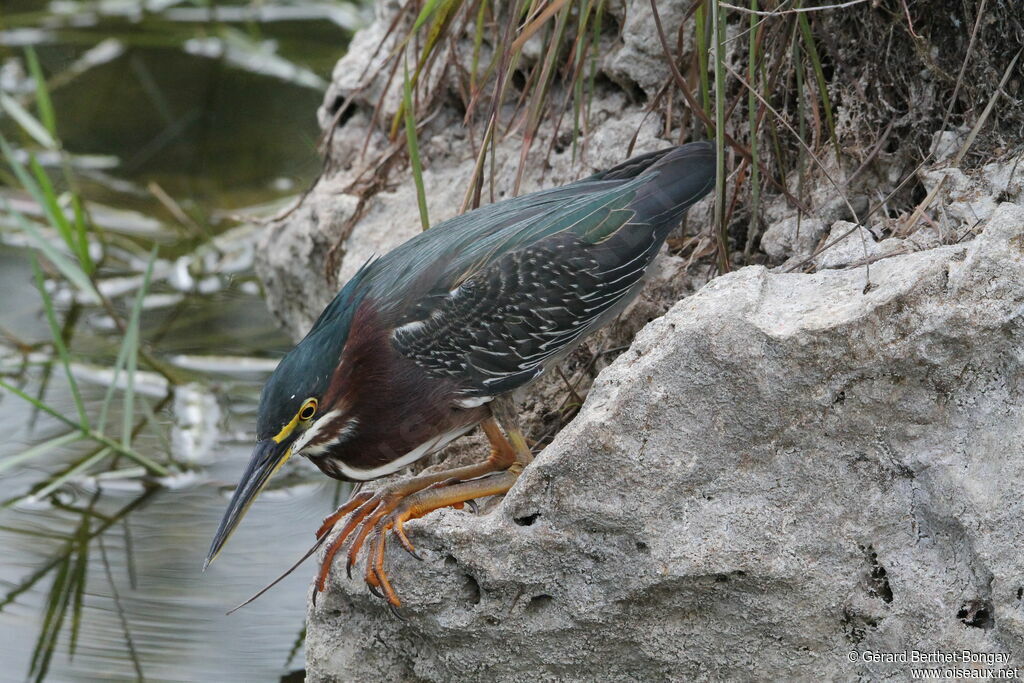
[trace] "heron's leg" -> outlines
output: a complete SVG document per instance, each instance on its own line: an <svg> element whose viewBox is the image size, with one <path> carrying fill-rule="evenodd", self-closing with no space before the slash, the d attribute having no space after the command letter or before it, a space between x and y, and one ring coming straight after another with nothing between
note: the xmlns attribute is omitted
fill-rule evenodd
<svg viewBox="0 0 1024 683"><path fill-rule="evenodd" d="M392 530L402 546L416 557L415 551L404 531L404 523L445 507L458 506L477 498L504 494L511 488L527 465L532 461L532 454L515 417L514 407L509 399L496 399L491 405L492 414L505 430L507 438L493 422L486 423L484 428L494 451L510 453L513 460L504 471L494 473L469 481L452 480L430 486L406 497L392 510L375 518L373 526L373 535L370 541L364 578L371 591L384 598L394 607L402 605L384 570L385 547L388 529Z"/></svg>
<svg viewBox="0 0 1024 683"><path fill-rule="evenodd" d="M515 454L516 461L525 467L533 460L532 452L523 433L518 424L517 408L511 396L496 397L490 404L492 415L505 431L508 436L507 444L511 446Z"/></svg>
<svg viewBox="0 0 1024 683"><path fill-rule="evenodd" d="M387 486L376 492L360 492L325 520L317 533L318 539L328 533L345 515L350 515L345 525L327 548L316 583L317 591L322 593L334 558L346 541L351 537L352 542L348 552L347 569L350 573L363 542L379 520L397 508L403 499L429 487L442 487L507 469L517 463L519 457L515 449L504 436L493 418L487 418L480 425L491 443L491 454L484 462L434 473L422 475ZM457 505L467 501L457 501L451 505ZM402 543L410 551L413 546Z"/></svg>

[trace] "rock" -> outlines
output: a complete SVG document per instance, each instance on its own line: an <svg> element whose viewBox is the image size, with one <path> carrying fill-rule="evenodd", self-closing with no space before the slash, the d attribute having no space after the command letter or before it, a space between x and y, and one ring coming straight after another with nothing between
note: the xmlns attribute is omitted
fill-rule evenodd
<svg viewBox="0 0 1024 683"><path fill-rule="evenodd" d="M657 32L650 0L631 0L623 3L608 6L623 26L620 43L604 47L602 63L603 71L628 92L638 87L649 97L654 97L663 84L671 75L665 57L665 50ZM670 46L674 46L680 27L687 15L688 5L677 2L663 2L658 4L658 12L666 38ZM683 49L688 52L693 49L693 31L687 31L683 36Z"/></svg>
<svg viewBox="0 0 1024 683"><path fill-rule="evenodd" d="M1019 551L1024 505L1018 490L1024 465L1024 206L1004 203L973 242L886 258L872 265L873 288L864 295L860 269L783 275L752 266L716 279L640 331L633 346L598 377L579 416L542 452L500 504L481 516L446 509L405 526L425 562L417 562L391 543L387 560L406 620L397 619L360 584L335 570L329 589L308 614L307 668L311 681L368 679L446 681L772 679L812 676L819 679L905 678L910 665L873 662L861 653L911 651L1009 653L1011 665L1024 659L1024 556Z"/></svg>
<svg viewBox="0 0 1024 683"><path fill-rule="evenodd" d="M966 126L956 130L940 130L933 133L931 146L929 151L933 159L937 162L947 162L951 160L955 154L959 151L966 139L970 129Z"/></svg>
<svg viewBox="0 0 1024 683"><path fill-rule="evenodd" d="M950 222L950 227L962 233L989 219L1001 201L1020 202L1024 196L1024 153L987 164L978 172L967 173L954 166L931 168L921 171L919 175L926 190L931 193L941 181L942 185L932 206L942 208L934 212Z"/></svg>
<svg viewBox="0 0 1024 683"><path fill-rule="evenodd" d="M857 224L846 221L836 221L824 243L829 246L811 261L818 269L832 269L872 263L880 259L913 250L913 246L903 239L891 238L877 241L874 234L869 230Z"/></svg>
<svg viewBox="0 0 1024 683"><path fill-rule="evenodd" d="M811 255L828 229L827 224L819 218L804 216L791 216L771 224L762 237L761 242L761 249L777 262L792 257L805 258Z"/></svg>

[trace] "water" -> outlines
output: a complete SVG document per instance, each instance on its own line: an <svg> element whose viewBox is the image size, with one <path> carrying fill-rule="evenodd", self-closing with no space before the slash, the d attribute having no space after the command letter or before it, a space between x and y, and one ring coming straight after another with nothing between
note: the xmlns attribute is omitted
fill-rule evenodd
<svg viewBox="0 0 1024 683"><path fill-rule="evenodd" d="M140 325L146 346L190 381L163 404L164 379L141 374L136 401L151 406L162 429L145 429L135 443L136 450L163 459L165 453L182 463L176 474L153 487L131 462L117 461L114 476L74 477L55 494L24 499L32 487L91 451L89 443L77 443L0 472L0 499L14 504L0 508L0 656L0 681L24 680L46 628L47 605L64 565L70 575L85 568L76 651L68 655L76 598L73 593L48 667L48 680L164 680L275 680L302 668L301 633L312 564L305 566L258 601L229 617L223 613L272 579L310 546L314 530L340 491L301 460L289 464L255 506L217 561L203 574L202 559L248 455L259 384L289 343L266 313L251 266L255 228L235 227L228 214L295 196L318 172L316 112L331 66L343 52L358 12L341 3L206 3L128 0L77 3L4 0L0 16L0 85L12 94L24 87L22 45L33 44L51 84L60 133L95 219L106 228L111 246L101 280L118 307L127 311L149 246L160 245L160 259ZM26 250L9 226L0 226L0 376L35 396L42 385L49 333ZM121 340L108 316L97 307L83 306L72 329L74 367L90 416L98 413ZM68 430L11 394L0 393L0 461ZM44 399L71 417L76 410L60 367L54 366ZM31 215L31 202L0 178L1 197ZM53 294L62 312L70 303L69 293L59 288ZM0 132L22 142L8 120L0 120ZM98 537L78 545L84 521ZM119 396L108 421L120 424Z"/></svg>

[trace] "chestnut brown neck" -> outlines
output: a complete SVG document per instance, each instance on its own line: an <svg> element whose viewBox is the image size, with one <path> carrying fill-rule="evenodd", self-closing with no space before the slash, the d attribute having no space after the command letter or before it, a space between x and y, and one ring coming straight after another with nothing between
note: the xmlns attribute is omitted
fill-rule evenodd
<svg viewBox="0 0 1024 683"><path fill-rule="evenodd" d="M314 443L331 443L340 431L352 425L347 438L328 447L326 451L309 457L325 473L336 478L346 478L336 461L341 461L349 470L376 470L451 432L475 425L487 416L487 408L460 409L455 406L456 387L452 382L429 376L422 368L396 351L391 342L391 330L375 309L373 300L363 300L356 313L338 366L321 403L339 414Z"/></svg>

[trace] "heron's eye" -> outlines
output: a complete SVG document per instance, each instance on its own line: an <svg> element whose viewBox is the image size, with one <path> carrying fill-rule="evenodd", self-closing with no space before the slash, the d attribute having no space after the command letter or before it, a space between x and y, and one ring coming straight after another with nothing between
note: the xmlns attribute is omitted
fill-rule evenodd
<svg viewBox="0 0 1024 683"><path fill-rule="evenodd" d="M316 411L318 403L315 398L310 398L305 403L300 410L298 416L301 421L306 421L312 418Z"/></svg>

